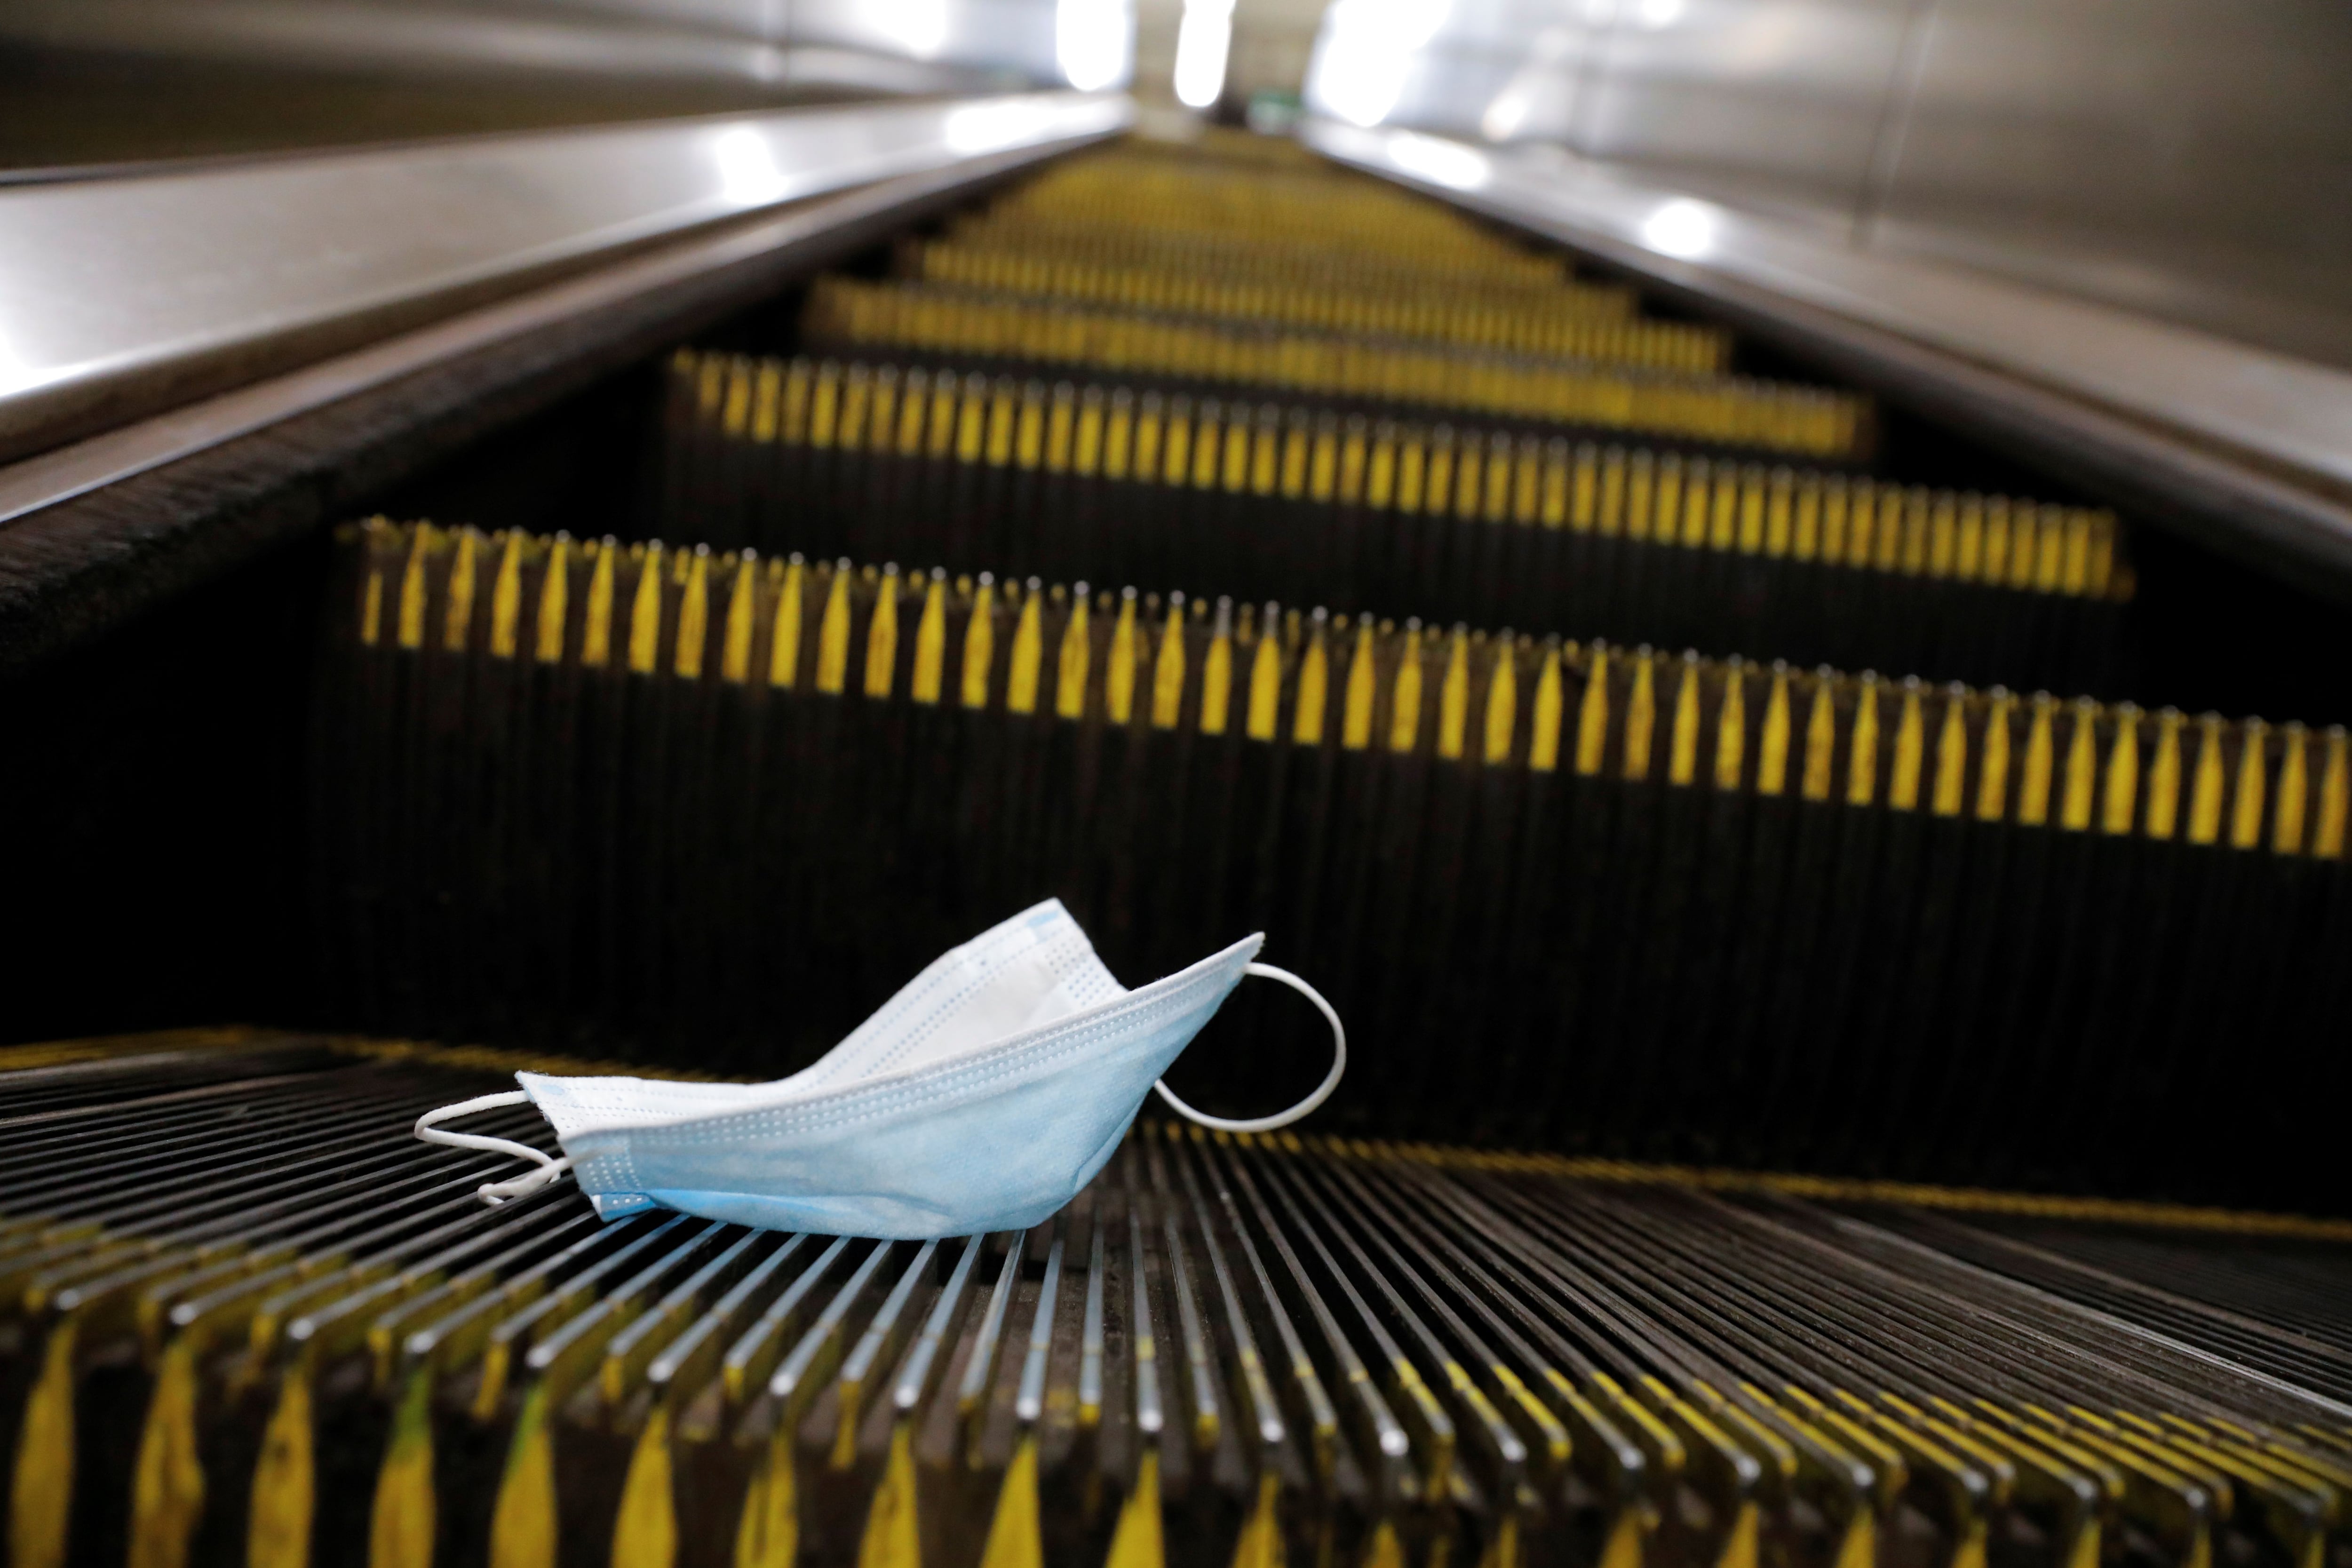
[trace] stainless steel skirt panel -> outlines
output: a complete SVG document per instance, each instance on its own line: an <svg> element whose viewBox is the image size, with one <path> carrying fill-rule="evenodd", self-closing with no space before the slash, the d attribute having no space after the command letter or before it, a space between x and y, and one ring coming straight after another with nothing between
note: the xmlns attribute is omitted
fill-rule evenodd
<svg viewBox="0 0 2352 1568"><path fill-rule="evenodd" d="M1123 98L1039 93L935 103L875 105L580 131L304 157L173 174L31 187L0 194L0 457L21 453L278 370L616 251L856 184L1116 130L1129 112Z"/></svg>

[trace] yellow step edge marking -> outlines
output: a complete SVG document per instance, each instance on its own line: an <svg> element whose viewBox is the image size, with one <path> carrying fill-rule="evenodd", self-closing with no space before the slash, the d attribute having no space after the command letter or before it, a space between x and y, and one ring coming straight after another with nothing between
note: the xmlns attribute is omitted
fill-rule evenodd
<svg viewBox="0 0 2352 1568"><path fill-rule="evenodd" d="M384 584L383 568L371 565L365 575L360 616L360 641L363 647L374 647L380 642Z"/></svg>
<svg viewBox="0 0 2352 1568"><path fill-rule="evenodd" d="M2073 704L2074 713L2064 773L2060 819L2062 831L2084 832L2091 826L2095 792L2097 763L2095 734L2099 705L2084 698Z"/></svg>
<svg viewBox="0 0 2352 1568"><path fill-rule="evenodd" d="M468 647L474 610L478 531L468 526L455 530L456 548L446 590L447 598L443 639L444 651L463 652Z"/></svg>
<svg viewBox="0 0 2352 1568"><path fill-rule="evenodd" d="M611 1568L673 1568L677 1555L677 1527L673 1493L670 1413L667 1402L656 1403L632 1451L612 1539ZM372 1563L370 1568L386 1568L383 1563Z"/></svg>
<svg viewBox="0 0 2352 1568"><path fill-rule="evenodd" d="M1517 713L1517 647L1513 640L1507 637L1496 640L1486 703L1482 762L1490 766L1507 764L1512 753ZM1554 745L1557 738L1557 711L1555 708Z"/></svg>
<svg viewBox="0 0 2352 1568"><path fill-rule="evenodd" d="M1441 683L1437 747L1438 756L1447 760L1460 760L1465 754L1470 691L1469 670L1469 637L1466 629L1458 626L1449 637L1446 670Z"/></svg>
<svg viewBox="0 0 2352 1568"><path fill-rule="evenodd" d="M2110 749L2101 815L2101 833L2109 836L2126 836L2132 831L2137 809L2138 769L2138 710L2126 702L2116 707L2115 736Z"/></svg>
<svg viewBox="0 0 2352 1568"><path fill-rule="evenodd" d="M426 1368L411 1374L395 1412L391 1436L379 1474L371 1510L368 1568L432 1568L436 1517L430 1401L433 1376Z"/></svg>
<svg viewBox="0 0 2352 1568"><path fill-rule="evenodd" d="M734 1568L794 1568L797 1553L797 1518L796 1488L789 1436L781 1430L772 1437L748 1490L737 1532ZM494 1561L491 1568L509 1568Z"/></svg>
<svg viewBox="0 0 2352 1568"><path fill-rule="evenodd" d="M1922 684L1915 678L1906 678L1903 685L1903 700L1899 715L1888 794L1889 809L1906 812L1916 810L1925 762L1925 723Z"/></svg>
<svg viewBox="0 0 2352 1568"><path fill-rule="evenodd" d="M1259 1479L1256 1500L1238 1535L1231 1568L1286 1568L1285 1542L1278 1514L1279 1483L1272 1474L1262 1474ZM1383 1520L1367 1548L1362 1561L1364 1568L1404 1568L1404 1559L1391 1525ZM983 1563L983 1568L1008 1568L992 1563Z"/></svg>
<svg viewBox="0 0 2352 1568"><path fill-rule="evenodd" d="M709 574L710 556L707 546L698 547L691 557L687 584L681 603L673 661L674 675L682 679L698 680L702 673L709 632Z"/></svg>
<svg viewBox="0 0 2352 1568"><path fill-rule="evenodd" d="M955 321L940 320L944 300L933 287L903 281L872 283L835 276L820 281L810 300L806 322L816 335L847 342L899 342L985 353L1024 350L1031 355L1127 369L1146 369L1341 394L1366 391L1492 410L1751 441L1828 455L1850 449L1864 422L1863 405L1852 396L1684 373L1655 380L1619 367L1572 361L1516 361L1437 344L1339 341L1291 330L1269 333L1202 320L1138 320L1112 309L1009 297L953 300Z"/></svg>
<svg viewBox="0 0 2352 1568"><path fill-rule="evenodd" d="M2011 710L2013 701L2007 692L1996 689L1987 716L1975 816L1979 821L1994 822L2003 819L2011 754Z"/></svg>
<svg viewBox="0 0 2352 1568"><path fill-rule="evenodd" d="M505 530L499 567L494 581L489 649L492 658L513 659L518 650L518 634L521 599L521 562L526 536L521 529Z"/></svg>
<svg viewBox="0 0 2352 1568"><path fill-rule="evenodd" d="M1520 1538L1518 1515L1514 1512L1505 1514L1496 1529L1486 1543L1477 1560L1477 1568L1524 1568L1525 1556Z"/></svg>
<svg viewBox="0 0 2352 1568"><path fill-rule="evenodd" d="M1361 751L1370 747L1377 697L1377 676L1373 626L1369 616L1357 617L1357 634L1348 675L1342 731L1342 746L1349 751Z"/></svg>
<svg viewBox="0 0 2352 1568"><path fill-rule="evenodd" d="M1831 796L1833 755L1836 737L1832 681L1824 677L1816 681L1807 727L1801 794L1807 801L1826 802Z"/></svg>
<svg viewBox="0 0 2352 1568"><path fill-rule="evenodd" d="M639 555L639 568L630 613L627 668L632 674L653 674L656 668L662 613L662 563L665 551L658 541L644 546L641 554L633 547L632 555Z"/></svg>
<svg viewBox="0 0 2352 1568"><path fill-rule="evenodd" d="M1159 1480L1159 1453L1147 1447L1139 1462L1134 1487L1122 1505L1104 1568L1164 1568L1165 1555ZM861 1561L859 1568L882 1568Z"/></svg>
<svg viewBox="0 0 2352 1568"><path fill-rule="evenodd" d="M129 1568L185 1568L193 1536L203 1513L206 1481L199 1456L196 1420L199 1395L197 1362L205 1338L194 1331L177 1335L163 1352L142 1429L134 1469Z"/></svg>
<svg viewBox="0 0 2352 1568"><path fill-rule="evenodd" d="M1282 686L1281 640L1270 626L1261 629L1252 659L1245 730L1249 739L1270 742L1276 740Z"/></svg>
<svg viewBox="0 0 2352 1568"><path fill-rule="evenodd" d="M756 619L757 560L748 552L733 562L722 640L720 676L726 683L741 686L750 680L751 647Z"/></svg>
<svg viewBox="0 0 2352 1568"><path fill-rule="evenodd" d="M1156 730L1173 730L1179 721L1186 674L1183 605L1172 599L1164 620L1160 650L1154 661L1152 708L1150 721Z"/></svg>
<svg viewBox="0 0 2352 1568"><path fill-rule="evenodd" d="M1637 1503L1619 1507L1600 1555L1598 1568L1641 1568L1643 1544L1648 1521L1646 1510Z"/></svg>
<svg viewBox="0 0 2352 1568"><path fill-rule="evenodd" d="M1530 720L1528 766L1535 773L1550 773L1557 770L1564 710L1564 683L1560 648L1556 643L1546 647L1543 665L1538 675Z"/></svg>
<svg viewBox="0 0 2352 1568"><path fill-rule="evenodd" d="M62 1568L66 1561L75 1448L74 1373L79 1337L78 1322L70 1317L52 1328L42 1355L42 1368L27 1397L19 1429L12 1474L9 1524L10 1568Z"/></svg>
<svg viewBox="0 0 2352 1568"><path fill-rule="evenodd" d="M1878 718L1878 680L1874 674L1865 671L1862 677L1851 733L1846 803L1853 806L1869 806L1875 799L1880 728Z"/></svg>
<svg viewBox="0 0 2352 1568"><path fill-rule="evenodd" d="M2282 760L2279 767L2271 847L2274 854L2292 855L2302 853L2308 780L2305 754L2306 730L2299 723L2290 722L2281 729Z"/></svg>
<svg viewBox="0 0 2352 1568"><path fill-rule="evenodd" d="M877 592L876 602L869 624L862 681L864 696L879 700L890 697L895 677L898 635L898 604L901 578L894 563L886 567Z"/></svg>
<svg viewBox="0 0 2352 1568"><path fill-rule="evenodd" d="M1325 619L1318 610L1297 679L1292 736L1294 744L1314 746L1322 742L1328 699L1328 657Z"/></svg>
<svg viewBox="0 0 2352 1568"><path fill-rule="evenodd" d="M1203 662L1202 697L1199 717L1200 732L1206 735L1223 735L1228 725L1233 677L1233 634L1230 606L1221 601L1208 651Z"/></svg>
<svg viewBox="0 0 2352 1568"><path fill-rule="evenodd" d="M2219 840L2226 779L2222 758L2222 723L2218 714L2207 713L2198 719L2200 732L2192 781L2187 841L2196 845L2210 845Z"/></svg>
<svg viewBox="0 0 2352 1568"><path fill-rule="evenodd" d="M1132 586L1122 591L1119 613L1114 624L1105 691L1107 716L1112 723L1124 726L1131 721L1139 657L1138 595Z"/></svg>
<svg viewBox="0 0 2352 1568"><path fill-rule="evenodd" d="M1084 717L1090 666L1091 640L1088 626L1088 597L1086 584L1080 584L1073 590L1070 612L1057 653L1055 708L1057 717L1074 721Z"/></svg>
<svg viewBox="0 0 2352 1568"><path fill-rule="evenodd" d="M821 694L840 695L845 688L851 634L850 583L855 572L846 561L835 563L818 630L818 642L814 688Z"/></svg>
<svg viewBox="0 0 2352 1568"><path fill-rule="evenodd" d="M1875 1511L1865 1505L1856 1509L1843 1535L1834 1560L1833 1568L1874 1568L1878 1537Z"/></svg>
<svg viewBox="0 0 2352 1568"><path fill-rule="evenodd" d="M2242 724L2240 743L2240 763L2231 804L2230 844L2234 849L2251 849L2259 846L2264 810L2265 756L2269 729L2260 719L2251 719Z"/></svg>
<svg viewBox="0 0 2352 1568"><path fill-rule="evenodd" d="M2340 859L2344 853L2347 816L2352 816L2352 758L2347 758L2351 750L2344 727L2333 726L2326 733L2326 752L2317 817L2310 852L2319 858Z"/></svg>
<svg viewBox="0 0 2352 1568"><path fill-rule="evenodd" d="M1728 662L1720 703L1712 779L1717 791L1731 792L1740 788L1745 763L1746 737L1746 715L1744 688L1744 666L1736 658Z"/></svg>
<svg viewBox="0 0 2352 1568"><path fill-rule="evenodd" d="M1389 750L1396 753L1409 753L1415 749L1419 738L1423 680L1422 659L1422 632L1416 622L1409 624L1391 692Z"/></svg>
<svg viewBox="0 0 2352 1568"><path fill-rule="evenodd" d="M2178 823L2181 778L2181 731L2184 717L2176 710L2168 707L2158 714L2158 738L2148 771L2145 833L2151 840L2167 841L2173 837Z"/></svg>
<svg viewBox="0 0 2352 1568"><path fill-rule="evenodd" d="M426 563L438 532L429 524L419 524L415 531L403 570L398 612L397 642L404 648L415 649L423 647L429 591L426 577Z"/></svg>
<svg viewBox="0 0 2352 1568"><path fill-rule="evenodd" d="M1580 702L1575 765L1578 775L1591 776L1598 774L1602 767L1609 723L1608 651L1596 645L1592 654Z"/></svg>
<svg viewBox="0 0 2352 1568"><path fill-rule="evenodd" d="M1759 739L1756 790L1760 796L1776 797L1785 793L1792 726L1789 677L1785 665L1774 665Z"/></svg>
<svg viewBox="0 0 2352 1568"><path fill-rule="evenodd" d="M490 1568L555 1568L557 1520L551 1436L547 1428L546 1392L543 1386L532 1389L519 1417L494 1506L489 1554Z"/></svg>
<svg viewBox="0 0 2352 1568"><path fill-rule="evenodd" d="M995 594L993 582L983 575L977 588L967 627L962 658L960 700L967 710L980 710L987 707L992 667Z"/></svg>
<svg viewBox="0 0 2352 1568"><path fill-rule="evenodd" d="M267 1425L252 1482L247 1539L247 1568L307 1568L315 1503L315 1459L310 1367L299 1362L284 1370L276 1405Z"/></svg>
<svg viewBox="0 0 2352 1568"><path fill-rule="evenodd" d="M941 700L946 647L946 584L943 573L935 570L925 594L924 605L918 626L909 696L917 704L935 706Z"/></svg>
<svg viewBox="0 0 2352 1568"><path fill-rule="evenodd" d="M856 1568L920 1568L920 1558L918 1479L912 1451L912 1433L909 1424L902 1420L894 1426L884 1473L870 1502L866 1524L860 1541ZM638 1568L635 1563L622 1563L616 1552L614 1568Z"/></svg>
<svg viewBox="0 0 2352 1568"><path fill-rule="evenodd" d="M980 1568L1044 1568L1038 1489L1036 1439L1033 1435L1023 1439L1005 1475L983 1548Z"/></svg>
<svg viewBox="0 0 2352 1568"><path fill-rule="evenodd" d="M1717 1560L1715 1568L1759 1568L1760 1516L1759 1505L1751 1499L1738 1504L1722 1552Z"/></svg>
<svg viewBox="0 0 2352 1568"><path fill-rule="evenodd" d="M1700 666L1696 658L1685 658L1675 697L1669 744L1668 784L1677 786L1688 786L1696 782L1700 732Z"/></svg>
<svg viewBox="0 0 2352 1568"><path fill-rule="evenodd" d="M616 592L616 552L614 547L591 542L583 551L593 556L585 604L581 658L583 668L603 668L610 662L612 618Z"/></svg>

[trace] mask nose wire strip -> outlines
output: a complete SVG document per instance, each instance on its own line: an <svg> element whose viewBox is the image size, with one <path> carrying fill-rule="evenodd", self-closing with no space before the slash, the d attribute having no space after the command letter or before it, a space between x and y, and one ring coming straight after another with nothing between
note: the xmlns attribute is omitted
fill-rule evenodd
<svg viewBox="0 0 2352 1568"><path fill-rule="evenodd" d="M571 1158L551 1156L534 1147L512 1140L440 1130L437 1124L443 1121L526 1102L530 1097L520 1089L485 1095L428 1111L418 1118L412 1131L418 1140L443 1145L505 1153L534 1162L540 1168L507 1182L485 1184L477 1190L483 1202L493 1205L532 1192L560 1178L572 1163Z"/></svg>
<svg viewBox="0 0 2352 1568"><path fill-rule="evenodd" d="M1245 965L1245 974L1278 981L1303 994L1321 1012L1332 1029L1335 1057L1327 1077L1307 1097L1287 1110L1266 1117L1248 1120L1223 1119L1200 1112L1182 1100L1160 1079L1153 1088L1168 1105L1188 1120L1210 1129L1232 1132L1265 1132L1286 1127L1314 1111L1335 1091L1348 1066L1345 1029L1335 1009L1311 984L1291 972L1270 964L1252 963Z"/></svg>

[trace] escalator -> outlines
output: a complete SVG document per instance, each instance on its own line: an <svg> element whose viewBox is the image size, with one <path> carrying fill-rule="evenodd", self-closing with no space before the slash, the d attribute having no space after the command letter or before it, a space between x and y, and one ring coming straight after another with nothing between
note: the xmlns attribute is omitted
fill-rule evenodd
<svg viewBox="0 0 2352 1568"><path fill-rule="evenodd" d="M257 335L270 381L194 359L116 427L61 400L0 493L26 499L0 531L18 959L0 1091L0 1407L11 1563L299 1565L1331 1563L2327 1565L2345 1553L2352 1444L2347 1193L2323 1110L2342 1093L2352 761L2327 558L2244 533L2277 500L2103 482L2105 451L1958 415L1958 393L1876 374L1855 350L1545 234L1546 219L1372 177L1367 154L1227 133L1109 142L1099 110L1043 102L949 156L423 304L378 336ZM938 955L1052 899L1078 920L1111 975L1138 987L1255 931L1346 1020L1347 1076L1315 1116L1280 1132L1207 1131L1152 1100L1068 1207L1030 1229L929 1241L778 1233L661 1209L602 1218L564 1182L486 1207L504 1157L414 1142L419 1114L541 1072L765 1084L808 1068ZM1310 1093L1331 1064L1325 1025L1294 996L1244 986L1166 1083L1212 1118L1255 1118ZM468 1126L552 1154L539 1112L509 1105Z"/></svg>

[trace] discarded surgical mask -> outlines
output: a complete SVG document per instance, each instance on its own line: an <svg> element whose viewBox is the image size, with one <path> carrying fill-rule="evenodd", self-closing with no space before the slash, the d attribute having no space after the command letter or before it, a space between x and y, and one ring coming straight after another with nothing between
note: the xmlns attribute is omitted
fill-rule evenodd
<svg viewBox="0 0 2352 1568"><path fill-rule="evenodd" d="M1295 974L1252 961L1263 940L1257 934L1135 992L1123 989L1102 964L1083 931L1057 900L1039 904L940 957L814 1065L771 1084L736 1085L517 1073L521 1090L477 1098L420 1117L415 1135L434 1142L515 1153L539 1168L480 1192L493 1203L533 1190L569 1171L608 1220L657 1206L759 1227L890 1238L931 1238L1020 1228L1040 1223L1072 1198L1107 1162L1152 1088L1191 1121L1233 1131L1271 1131L1307 1114L1329 1097L1346 1068L1345 1032L1329 1004ZM1313 1000L1334 1030L1335 1062L1318 1089L1289 1110L1254 1121L1228 1121L1197 1113L1157 1081L1246 974L1283 981ZM561 1159L513 1141L446 1131L443 1121L530 1100L548 1117L564 1151Z"/></svg>

